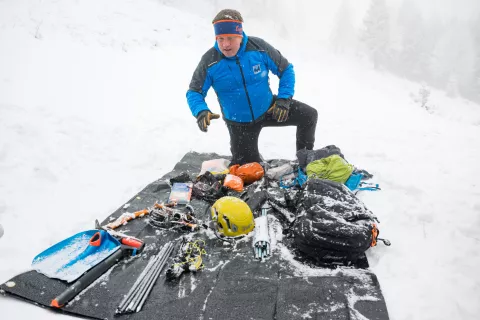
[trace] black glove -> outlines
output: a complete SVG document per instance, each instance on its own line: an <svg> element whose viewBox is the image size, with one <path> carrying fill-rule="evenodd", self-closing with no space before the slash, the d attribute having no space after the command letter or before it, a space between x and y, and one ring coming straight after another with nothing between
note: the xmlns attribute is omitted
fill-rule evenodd
<svg viewBox="0 0 480 320"><path fill-rule="evenodd" d="M286 99L280 98L275 101L275 102L273 106L268 110L268 113L272 113L272 117L279 122L285 122L288 118L290 105L291 103L291 99Z"/></svg>
<svg viewBox="0 0 480 320"><path fill-rule="evenodd" d="M206 132L207 132L207 129L210 124L210 120L220 118L220 115L212 113L208 110L202 110L197 116L197 124L201 131Z"/></svg>

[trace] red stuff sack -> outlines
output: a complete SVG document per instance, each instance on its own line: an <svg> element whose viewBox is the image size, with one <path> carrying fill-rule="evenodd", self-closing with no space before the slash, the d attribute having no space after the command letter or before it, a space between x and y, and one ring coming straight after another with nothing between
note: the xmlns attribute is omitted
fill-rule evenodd
<svg viewBox="0 0 480 320"><path fill-rule="evenodd" d="M253 162L241 166L237 165L231 166L230 169L230 174L236 175L242 179L244 183L249 184L261 179L264 175L264 170L262 166L257 162Z"/></svg>

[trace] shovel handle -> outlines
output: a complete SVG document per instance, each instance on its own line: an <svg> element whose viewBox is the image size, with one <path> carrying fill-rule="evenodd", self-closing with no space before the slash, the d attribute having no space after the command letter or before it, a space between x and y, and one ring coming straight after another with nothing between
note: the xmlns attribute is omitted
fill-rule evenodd
<svg viewBox="0 0 480 320"><path fill-rule="evenodd" d="M142 248L144 244L143 242L137 239L126 237L122 238L121 237L120 242L124 245L125 245L138 249L142 249Z"/></svg>
<svg viewBox="0 0 480 320"><path fill-rule="evenodd" d="M120 260L124 257L125 253L121 248L118 250L105 260L87 272L58 296L51 301L51 307L57 308L61 308L69 301L81 292L113 266Z"/></svg>

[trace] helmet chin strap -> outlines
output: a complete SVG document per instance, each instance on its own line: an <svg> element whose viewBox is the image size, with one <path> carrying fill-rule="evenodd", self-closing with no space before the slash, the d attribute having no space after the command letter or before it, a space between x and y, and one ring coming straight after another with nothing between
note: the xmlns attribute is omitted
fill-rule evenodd
<svg viewBox="0 0 480 320"><path fill-rule="evenodd" d="M233 244L235 241L235 239L230 237L227 237L221 234L219 234L217 229L215 228L213 229L214 233L217 238L223 241L228 242Z"/></svg>
<svg viewBox="0 0 480 320"><path fill-rule="evenodd" d="M235 240L241 239L245 237L247 235L242 235L234 237L228 237L224 235L219 233L215 221L209 221L207 225L205 222L202 226L206 229L209 229L213 231L216 237L220 240L231 243L235 243Z"/></svg>

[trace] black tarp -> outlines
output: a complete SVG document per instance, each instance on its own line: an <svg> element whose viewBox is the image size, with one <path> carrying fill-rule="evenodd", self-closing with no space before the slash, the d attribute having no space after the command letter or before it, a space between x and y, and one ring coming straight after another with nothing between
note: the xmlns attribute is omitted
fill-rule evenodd
<svg viewBox="0 0 480 320"><path fill-rule="evenodd" d="M188 234L192 239L206 239L205 269L196 273L186 273L177 281L167 282L163 271L141 312L117 317L127 319L326 319L388 319L388 314L383 296L376 276L369 269L339 268L334 270L311 267L291 258L287 244L283 245L281 236L276 246L272 245L272 255L268 260L261 262L253 259L251 241L248 237L232 246L219 240L206 231ZM186 234L179 231L160 231L146 223L147 218L140 218L130 222L118 230L143 239L148 245L141 256L120 262L60 311L83 317L98 319L113 319L115 310L147 263L149 256L156 254L162 245ZM51 300L67 288L67 284L47 277L34 271L29 271L15 277L4 284L0 288L6 295L18 298L46 307L50 305ZM173 171L149 185L130 200L129 212L143 209L157 202L166 201L170 192L169 179L185 171L192 175L199 172L202 161L221 157L216 154L202 154L190 152L176 165ZM204 218L208 203L194 199L192 203L199 218ZM125 212L123 205L104 221L103 225Z"/></svg>

